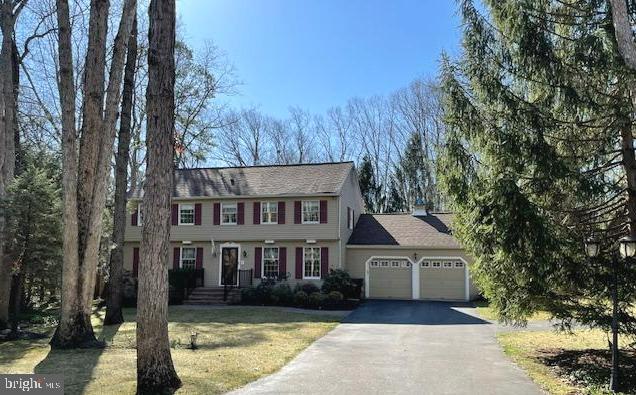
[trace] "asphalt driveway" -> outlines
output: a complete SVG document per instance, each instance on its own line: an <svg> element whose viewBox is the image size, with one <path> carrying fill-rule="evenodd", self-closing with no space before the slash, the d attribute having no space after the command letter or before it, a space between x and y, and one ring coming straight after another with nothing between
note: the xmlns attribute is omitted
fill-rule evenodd
<svg viewBox="0 0 636 395"><path fill-rule="evenodd" d="M254 382L233 393L238 394L514 394L518 395L542 393L523 371L506 358L495 339L496 326L477 317L470 305L433 302L407 301L369 301L345 318L342 324L313 344L277 373Z"/></svg>

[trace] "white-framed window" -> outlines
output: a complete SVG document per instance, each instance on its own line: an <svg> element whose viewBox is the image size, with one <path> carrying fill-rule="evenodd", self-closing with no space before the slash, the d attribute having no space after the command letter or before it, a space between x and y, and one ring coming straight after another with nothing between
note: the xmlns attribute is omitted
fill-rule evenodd
<svg viewBox="0 0 636 395"><path fill-rule="evenodd" d="M407 261L403 261L401 264L402 267L405 268L409 268L411 265L411 263Z"/></svg>
<svg viewBox="0 0 636 395"><path fill-rule="evenodd" d="M320 221L320 201L302 201L302 224L318 224Z"/></svg>
<svg viewBox="0 0 636 395"><path fill-rule="evenodd" d="M460 261L456 261L455 264L455 268L463 268L464 266L464 262Z"/></svg>
<svg viewBox="0 0 636 395"><path fill-rule="evenodd" d="M391 267L400 267L400 261L392 261L391 263Z"/></svg>
<svg viewBox="0 0 636 395"><path fill-rule="evenodd" d="M452 268L453 266L453 262L451 261L447 261L443 262L443 267L446 268Z"/></svg>
<svg viewBox="0 0 636 395"><path fill-rule="evenodd" d="M278 202L261 202L261 224L278 224Z"/></svg>
<svg viewBox="0 0 636 395"><path fill-rule="evenodd" d="M389 267L389 262L387 261L381 261L380 263L381 267Z"/></svg>
<svg viewBox="0 0 636 395"><path fill-rule="evenodd" d="M441 262L439 261L436 261L432 262L431 266L434 268L440 268L441 266Z"/></svg>
<svg viewBox="0 0 636 395"><path fill-rule="evenodd" d="M194 225L195 221L195 210L193 204L179 204L179 225Z"/></svg>
<svg viewBox="0 0 636 395"><path fill-rule="evenodd" d="M221 225L237 225L237 213L238 211L236 203L221 203Z"/></svg>
<svg viewBox="0 0 636 395"><path fill-rule="evenodd" d="M374 260L374 261L371 262L371 266L373 267L377 267L379 266L379 262Z"/></svg>
<svg viewBox="0 0 636 395"><path fill-rule="evenodd" d="M194 269L196 265L196 248L192 247L181 247L180 267L184 269Z"/></svg>
<svg viewBox="0 0 636 395"><path fill-rule="evenodd" d="M274 278L278 276L279 272L279 247L263 247L262 270L262 277L267 278Z"/></svg>
<svg viewBox="0 0 636 395"><path fill-rule="evenodd" d="M350 208L349 207L348 214L348 229L352 230L354 227L354 210Z"/></svg>
<svg viewBox="0 0 636 395"><path fill-rule="evenodd" d="M304 247L304 252L303 279L320 279L321 275L320 271L321 257L321 249L318 247Z"/></svg>
<svg viewBox="0 0 636 395"><path fill-rule="evenodd" d="M421 267L424 268L429 268L430 266L430 261L424 261L422 262L421 263Z"/></svg>

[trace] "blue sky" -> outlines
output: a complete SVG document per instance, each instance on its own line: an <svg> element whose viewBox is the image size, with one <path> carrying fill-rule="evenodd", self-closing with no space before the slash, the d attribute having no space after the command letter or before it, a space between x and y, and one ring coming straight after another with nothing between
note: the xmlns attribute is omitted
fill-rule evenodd
<svg viewBox="0 0 636 395"><path fill-rule="evenodd" d="M180 0L177 4L178 15L185 32L186 41L195 49L210 39L224 51L236 68L238 78L243 84L240 88L240 95L230 98L231 105L238 107L258 106L264 113L285 118L289 106L297 106L315 113L322 113L332 106L345 104L349 98L384 95L404 86L417 77L436 75L442 49L455 56L459 52L460 22L456 10L456 2L451 0Z"/></svg>

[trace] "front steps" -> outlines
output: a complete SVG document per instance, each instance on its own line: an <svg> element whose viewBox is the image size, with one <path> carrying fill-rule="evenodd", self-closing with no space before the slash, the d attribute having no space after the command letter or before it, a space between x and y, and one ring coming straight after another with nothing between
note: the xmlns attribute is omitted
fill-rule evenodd
<svg viewBox="0 0 636 395"><path fill-rule="evenodd" d="M235 287L227 287L227 301L223 301L224 293L224 287L199 287L194 289L188 298L182 303L185 305L212 305L231 304L240 302L240 289Z"/></svg>

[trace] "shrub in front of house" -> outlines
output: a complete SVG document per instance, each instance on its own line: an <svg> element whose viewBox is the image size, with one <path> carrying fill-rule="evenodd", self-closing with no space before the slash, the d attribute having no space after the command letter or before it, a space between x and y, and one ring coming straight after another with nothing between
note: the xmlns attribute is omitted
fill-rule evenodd
<svg viewBox="0 0 636 395"><path fill-rule="evenodd" d="M243 304L250 305L259 304L258 301L256 289L255 287L251 286L252 287L242 288L241 291L241 303Z"/></svg>
<svg viewBox="0 0 636 395"><path fill-rule="evenodd" d="M328 294L334 291L341 293L345 297L349 298L356 297L355 285L350 276L349 273L341 269L331 269L328 274L323 281L322 288L322 292Z"/></svg>
<svg viewBox="0 0 636 395"><path fill-rule="evenodd" d="M295 291L293 301L295 306L298 307L306 307L308 303L308 297L307 293L301 290L300 290L296 292Z"/></svg>
<svg viewBox="0 0 636 395"><path fill-rule="evenodd" d="M291 288L288 284L283 283L277 285L273 287L272 292L272 301L276 304L284 306L292 306L294 303L294 294Z"/></svg>
<svg viewBox="0 0 636 395"><path fill-rule="evenodd" d="M315 292L311 294L310 293L308 300L308 307L315 309L321 309L325 307L325 303L328 297L324 294L319 292Z"/></svg>
<svg viewBox="0 0 636 395"><path fill-rule="evenodd" d="M320 288L318 288L315 284L307 282L308 283L300 283L296 284L295 288L295 292L302 291L306 293L308 295L310 295L316 292L320 292Z"/></svg>

